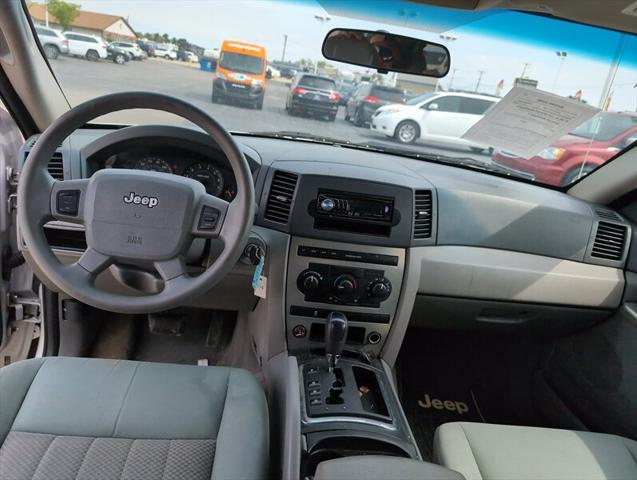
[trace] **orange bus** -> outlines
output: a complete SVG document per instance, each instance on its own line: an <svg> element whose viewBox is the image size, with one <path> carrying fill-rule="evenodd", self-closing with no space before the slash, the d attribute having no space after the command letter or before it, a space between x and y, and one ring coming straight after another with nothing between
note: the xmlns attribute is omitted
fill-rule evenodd
<svg viewBox="0 0 637 480"><path fill-rule="evenodd" d="M216 69L217 75L213 82L212 97L212 103L218 103L225 100L232 100L247 103L257 109L262 109L266 86L266 68L267 60L265 47L243 42L226 40L222 44Z"/></svg>

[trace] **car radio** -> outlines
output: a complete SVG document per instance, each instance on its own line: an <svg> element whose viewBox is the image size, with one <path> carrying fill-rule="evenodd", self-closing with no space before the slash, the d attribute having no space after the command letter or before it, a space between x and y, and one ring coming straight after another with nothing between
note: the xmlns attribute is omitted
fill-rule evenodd
<svg viewBox="0 0 637 480"><path fill-rule="evenodd" d="M394 199L390 197L375 196L363 195L352 193L333 191L320 189L316 201L316 214L358 220L377 221L391 223L393 218L394 210Z"/></svg>

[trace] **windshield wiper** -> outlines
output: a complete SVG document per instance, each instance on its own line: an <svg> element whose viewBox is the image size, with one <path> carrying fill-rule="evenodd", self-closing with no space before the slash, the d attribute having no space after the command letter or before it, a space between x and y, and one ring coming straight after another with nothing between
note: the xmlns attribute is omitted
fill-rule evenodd
<svg viewBox="0 0 637 480"><path fill-rule="evenodd" d="M392 154L415 159L424 160L455 166L462 166L483 171L487 171L503 173L510 175L507 171L494 164L486 164L480 161L470 157L456 157L426 152L416 152L398 147L392 147L378 146L366 143L357 143L325 136L316 135L298 131L279 131L275 132L248 132L249 135L310 142L342 147L358 149L382 153Z"/></svg>

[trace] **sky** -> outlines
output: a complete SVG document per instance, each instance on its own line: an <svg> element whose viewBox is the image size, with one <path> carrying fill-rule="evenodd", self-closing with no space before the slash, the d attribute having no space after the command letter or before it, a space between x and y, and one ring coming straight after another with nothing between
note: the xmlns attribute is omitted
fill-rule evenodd
<svg viewBox="0 0 637 480"><path fill-rule="evenodd" d="M504 81L503 95L513 86L513 80L525 70L526 76L539 81L539 88L561 95L573 95L581 89L584 100L598 107L605 82L609 75L611 59L619 52L621 59L610 90L612 94L611 110L637 111L637 36L626 35L621 49L619 33L515 12L476 13L436 8L400 0L368 0L364 2L353 0L229 0L73 0L85 10L122 15L136 31L166 33L177 38L182 37L205 48L219 47L223 40L230 39L252 42L265 46L270 60L281 60L285 33L287 39L286 59L295 60L302 58L323 59L320 51L324 35L333 27L347 27L389 31L440 42L440 33L454 36L456 40L443 42L450 48L452 72L439 82L445 88L450 86L452 74L455 89L475 90L481 70L480 92L495 93L497 83ZM567 56L562 61L555 51L567 51ZM315 19L316 15L331 18L326 23ZM347 71L355 68L343 66Z"/></svg>

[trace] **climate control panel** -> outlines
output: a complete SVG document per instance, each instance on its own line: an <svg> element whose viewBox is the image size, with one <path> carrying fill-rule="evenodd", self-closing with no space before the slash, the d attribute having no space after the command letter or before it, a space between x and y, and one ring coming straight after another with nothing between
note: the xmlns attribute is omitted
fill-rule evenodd
<svg viewBox="0 0 637 480"><path fill-rule="evenodd" d="M384 271L376 269L356 268L319 263L310 263L307 268L300 273L297 278L297 288L304 296L304 301L368 307L377 307L392 294L392 283L384 275Z"/></svg>

